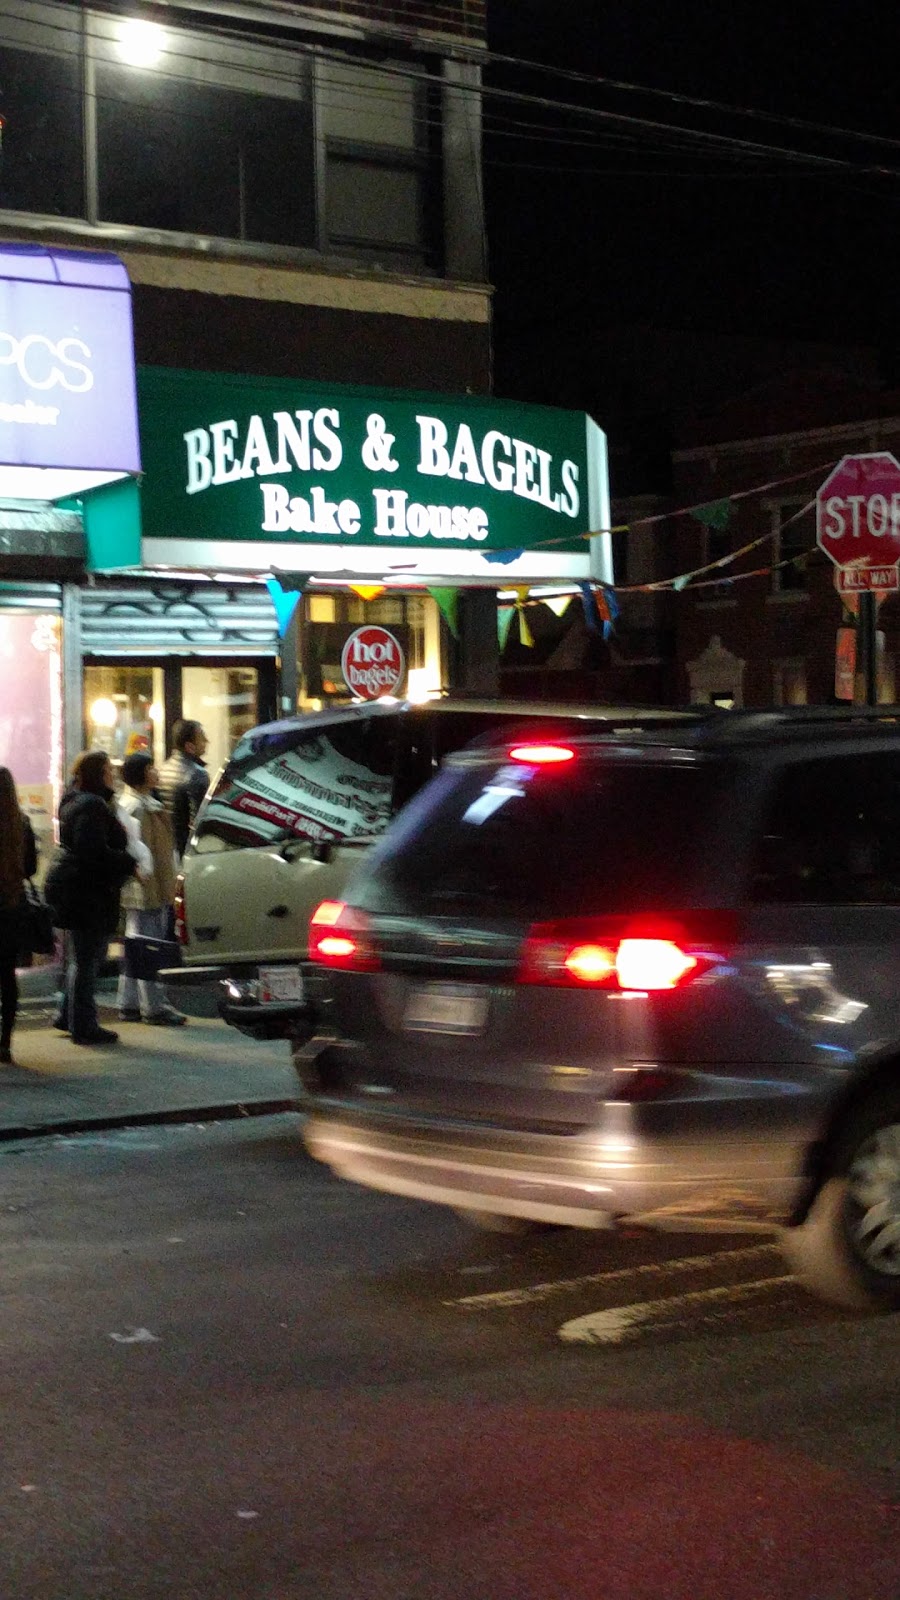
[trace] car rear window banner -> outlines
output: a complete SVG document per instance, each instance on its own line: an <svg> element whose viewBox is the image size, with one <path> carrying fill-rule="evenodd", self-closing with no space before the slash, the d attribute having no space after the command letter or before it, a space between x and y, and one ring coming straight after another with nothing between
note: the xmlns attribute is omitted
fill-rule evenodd
<svg viewBox="0 0 900 1600"><path fill-rule="evenodd" d="M220 848L267 843L291 837L315 842L348 840L377 836L383 831L391 812L393 772L378 773L338 750L331 737L325 734L307 736L293 747L284 748L267 759L228 768L204 812L199 831L207 849L217 847L210 842L215 838Z"/></svg>

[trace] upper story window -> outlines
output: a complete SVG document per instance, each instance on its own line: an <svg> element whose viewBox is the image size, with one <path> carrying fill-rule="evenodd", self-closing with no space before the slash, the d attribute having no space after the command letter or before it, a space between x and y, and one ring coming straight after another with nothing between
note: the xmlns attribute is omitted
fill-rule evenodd
<svg viewBox="0 0 900 1600"><path fill-rule="evenodd" d="M82 102L81 19L76 11L46 4L0 4L0 189L0 208L71 217L85 215Z"/></svg>
<svg viewBox="0 0 900 1600"><path fill-rule="evenodd" d="M326 60L319 67L319 95L325 150L324 201L325 228L330 245L370 254L380 252L395 263L413 268L425 264L428 247L430 85L402 71L402 63L385 63L377 68Z"/></svg>
<svg viewBox="0 0 900 1600"><path fill-rule="evenodd" d="M773 536L771 541L772 593L803 592L808 588L804 563L794 558L803 557L816 543L814 511L801 497L787 501L769 505L772 522Z"/></svg>
<svg viewBox="0 0 900 1600"><path fill-rule="evenodd" d="M299 247L315 244L314 149L310 59L302 54L271 50L245 40L227 40L162 26L147 36L145 59L141 59L140 39L122 18L93 16L90 23L96 108L99 221Z"/></svg>
<svg viewBox="0 0 900 1600"><path fill-rule="evenodd" d="M722 526L711 524L704 526L703 565L709 567L733 554L736 544L733 529L726 523ZM730 560L721 570L721 582L712 583L720 575L715 569L704 572L703 577L706 586L698 592L698 598L706 601L733 598L734 594L733 578L736 568Z"/></svg>
<svg viewBox="0 0 900 1600"><path fill-rule="evenodd" d="M0 0L0 115L2 122L0 209L222 239L351 253L411 272L436 265L440 220L432 208L440 159L434 138L441 105L422 62L394 60L371 65L316 56L312 48L243 36L224 20L208 32L35 0Z"/></svg>

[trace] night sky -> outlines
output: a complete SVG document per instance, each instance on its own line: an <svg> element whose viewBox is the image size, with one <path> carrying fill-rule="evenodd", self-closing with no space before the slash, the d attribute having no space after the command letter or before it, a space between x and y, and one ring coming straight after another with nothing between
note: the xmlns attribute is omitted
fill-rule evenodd
<svg viewBox="0 0 900 1600"><path fill-rule="evenodd" d="M878 132L897 142L892 146L772 124L496 65L486 75L489 84L850 162L853 170L792 167L778 153L719 156L691 148L674 134L587 123L573 114L486 101L486 176L492 275L496 286L496 392L555 403L603 409L602 350L626 328L877 346L885 383L900 383L900 295L897 290L900 207L900 5L891 3L813 6L799 0L753 5L736 0L488 0L491 51L848 129Z"/></svg>

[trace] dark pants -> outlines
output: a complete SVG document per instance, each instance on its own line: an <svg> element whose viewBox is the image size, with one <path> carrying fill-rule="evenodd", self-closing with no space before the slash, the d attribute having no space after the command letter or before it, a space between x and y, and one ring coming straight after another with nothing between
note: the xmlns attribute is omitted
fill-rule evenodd
<svg viewBox="0 0 900 1600"><path fill-rule="evenodd" d="M91 1035L100 1026L96 1008L95 991L98 975L108 949L108 933L95 929L74 929L67 935L68 953L68 966L60 1018L66 1022L73 1039Z"/></svg>
<svg viewBox="0 0 900 1600"><path fill-rule="evenodd" d="M9 1049L18 1006L18 987L16 975L16 964L18 956L18 939L10 930L0 930L0 1048Z"/></svg>

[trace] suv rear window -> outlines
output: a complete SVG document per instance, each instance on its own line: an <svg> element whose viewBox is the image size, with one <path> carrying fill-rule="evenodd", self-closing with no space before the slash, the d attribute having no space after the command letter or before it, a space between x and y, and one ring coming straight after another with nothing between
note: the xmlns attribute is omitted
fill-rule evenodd
<svg viewBox="0 0 900 1600"><path fill-rule="evenodd" d="M397 754L397 721L392 716L343 721L306 732L290 731L263 748L232 759L200 813L195 830L195 849L201 853L263 846L293 838L314 842L350 840L380 836L391 816Z"/></svg>
<svg viewBox="0 0 900 1600"><path fill-rule="evenodd" d="M537 769L521 765L448 767L409 806L373 854L355 888L354 902L374 912L455 916L470 911L479 915L550 917L685 906L711 808L715 806L724 781L715 768L621 760L607 763L595 759L563 768Z"/></svg>

